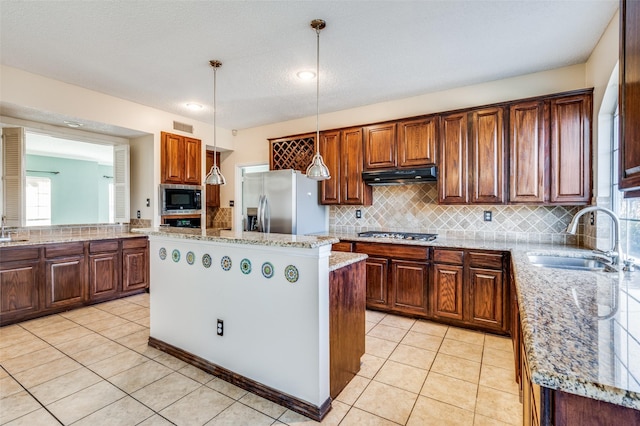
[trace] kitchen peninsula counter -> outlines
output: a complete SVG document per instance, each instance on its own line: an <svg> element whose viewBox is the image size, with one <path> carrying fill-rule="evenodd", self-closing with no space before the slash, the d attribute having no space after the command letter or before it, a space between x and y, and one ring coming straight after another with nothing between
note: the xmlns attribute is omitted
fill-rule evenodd
<svg viewBox="0 0 640 426"><path fill-rule="evenodd" d="M427 242L386 238L359 237L350 233L329 233L343 241L415 245L422 246L504 251L510 253L512 270L519 310L526 357L531 371L532 382L543 387L635 409L640 411L640 303L640 272L597 272L538 267L529 262L528 253L554 254L579 257L594 254L591 250L567 245L488 241L442 238Z"/></svg>
<svg viewBox="0 0 640 426"><path fill-rule="evenodd" d="M134 230L149 237L152 290L150 294L150 345L173 355L243 388L319 421L329 411L334 390L334 361L342 361L359 369L360 357L364 351L364 260L367 255L336 253L332 255L331 246L339 240L331 236L306 236L160 227ZM331 331L343 328L333 326L335 320L353 323L353 314L362 320L354 321L359 326L348 336L337 336L348 342L363 341L355 349L350 363L333 356L333 349L337 344ZM334 275L337 270L343 278L336 294Z"/></svg>

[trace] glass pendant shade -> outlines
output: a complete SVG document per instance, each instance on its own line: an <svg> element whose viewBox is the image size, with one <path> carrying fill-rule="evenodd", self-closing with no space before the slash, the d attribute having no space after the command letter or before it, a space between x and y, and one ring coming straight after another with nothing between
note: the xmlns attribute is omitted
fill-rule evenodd
<svg viewBox="0 0 640 426"><path fill-rule="evenodd" d="M320 154L316 153L313 157L311 163L306 170L306 174L308 178L319 181L326 180L330 178L330 173Z"/></svg>
<svg viewBox="0 0 640 426"><path fill-rule="evenodd" d="M226 180L222 174L218 166L214 164L207 175L205 180L205 184L212 185L226 185Z"/></svg>

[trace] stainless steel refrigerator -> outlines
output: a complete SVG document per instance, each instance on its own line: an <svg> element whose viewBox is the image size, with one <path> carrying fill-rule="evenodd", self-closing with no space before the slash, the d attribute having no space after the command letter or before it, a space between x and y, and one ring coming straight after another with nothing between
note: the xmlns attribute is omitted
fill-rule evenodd
<svg viewBox="0 0 640 426"><path fill-rule="evenodd" d="M244 226L245 230L299 235L328 232L328 207L319 204L319 198L318 194L319 186L318 182L308 178L299 171L288 169L244 174L242 185L242 195Z"/></svg>

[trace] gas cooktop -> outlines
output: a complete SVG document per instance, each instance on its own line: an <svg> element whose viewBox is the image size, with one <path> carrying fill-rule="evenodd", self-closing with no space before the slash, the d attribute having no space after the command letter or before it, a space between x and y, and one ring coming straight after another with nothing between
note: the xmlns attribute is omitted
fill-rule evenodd
<svg viewBox="0 0 640 426"><path fill-rule="evenodd" d="M399 232L372 231L367 231L358 233L358 236L363 237L380 238L403 239L408 240L427 241L431 241L435 240L438 234L417 233Z"/></svg>

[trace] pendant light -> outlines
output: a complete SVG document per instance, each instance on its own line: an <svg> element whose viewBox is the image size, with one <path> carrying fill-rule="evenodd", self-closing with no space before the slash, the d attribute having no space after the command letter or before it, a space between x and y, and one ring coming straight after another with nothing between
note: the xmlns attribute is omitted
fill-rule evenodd
<svg viewBox="0 0 640 426"><path fill-rule="evenodd" d="M226 185L226 180L219 169L216 158L217 156L216 129L216 114L217 110L216 105L216 79L217 69L223 64L217 60L211 60L209 62L214 71L213 86L213 131L214 153L214 163L206 177L205 183L209 185Z"/></svg>
<svg viewBox="0 0 640 426"><path fill-rule="evenodd" d="M316 19L311 22L311 26L316 32L317 38L316 85L316 131L315 144L316 152L312 159L311 163L306 170L307 177L311 179L320 181L330 179L330 173L321 156L319 150L320 143L319 122L319 84L320 76L319 69L320 47L320 31L326 27L326 22L321 19Z"/></svg>

